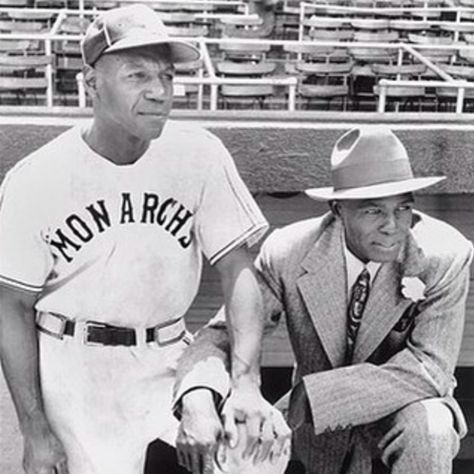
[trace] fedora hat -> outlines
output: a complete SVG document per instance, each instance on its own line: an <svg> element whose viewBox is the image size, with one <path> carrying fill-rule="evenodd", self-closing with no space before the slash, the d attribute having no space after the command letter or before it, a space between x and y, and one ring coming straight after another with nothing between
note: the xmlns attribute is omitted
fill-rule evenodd
<svg viewBox="0 0 474 474"><path fill-rule="evenodd" d="M331 157L331 177L333 186L329 187L315 188L306 190L306 194L310 197L317 200L381 198L415 191L432 185L444 179L444 176L421 177L415 178L413 174L407 152L403 144L387 126L371 126L353 129L343 135L334 146Z"/></svg>
<svg viewBox="0 0 474 474"><path fill-rule="evenodd" d="M157 12L142 3L108 10L100 14L89 26L81 43L81 50L84 63L92 67L103 54L141 47L165 44L169 46L172 63L179 63L195 61L201 57L198 49L189 43L169 37L167 29Z"/></svg>

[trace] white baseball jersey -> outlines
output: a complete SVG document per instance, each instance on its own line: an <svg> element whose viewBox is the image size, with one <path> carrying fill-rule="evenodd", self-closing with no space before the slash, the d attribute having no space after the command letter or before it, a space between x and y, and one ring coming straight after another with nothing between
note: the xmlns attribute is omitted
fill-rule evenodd
<svg viewBox="0 0 474 474"><path fill-rule="evenodd" d="M8 174L2 188L0 220L0 282L40 293L37 310L60 313L77 320L90 319L123 326L148 327L183 315L189 307L198 289L201 270L201 251L212 264L229 251L245 242L252 245L268 227L265 220L239 176L228 152L216 137L201 129L169 121L160 138L153 141L144 155L133 164L119 166L94 153L81 138L80 128L73 128L25 159Z"/></svg>
<svg viewBox="0 0 474 474"><path fill-rule="evenodd" d="M228 152L216 137L201 129L168 121L162 134L135 164L118 166L93 152L83 140L79 127L71 129L18 164L6 177L0 193L0 283L38 293L36 310L62 314L77 321L76 330L88 319L120 326L145 328L178 318L186 313L198 289L201 271L202 253L213 263L237 246L253 243L266 231L267 223L240 178ZM48 419L65 446L70 474L142 474L147 443L158 437L171 444L175 441L177 424L171 413L172 393L177 361L187 344L186 338L164 347L140 340L138 346L85 346L80 335L59 340L40 332L40 370L42 393Z"/></svg>

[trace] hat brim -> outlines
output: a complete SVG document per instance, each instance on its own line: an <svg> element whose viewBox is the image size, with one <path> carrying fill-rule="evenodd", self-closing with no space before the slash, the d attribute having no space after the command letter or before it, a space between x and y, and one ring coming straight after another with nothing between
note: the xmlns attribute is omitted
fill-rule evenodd
<svg viewBox="0 0 474 474"><path fill-rule="evenodd" d="M372 199L387 197L416 191L433 185L445 179L445 176L440 176L436 177L423 177L388 183L384 183L368 186L340 190L336 190L332 187L312 188L304 191L312 199L324 201L339 199Z"/></svg>
<svg viewBox="0 0 474 474"><path fill-rule="evenodd" d="M130 38L125 38L116 42L111 46L104 50L104 54L113 52L142 47L147 46L160 45L164 44L169 45L171 53L171 60L173 64L191 62L199 60L201 56L199 49L192 45L186 42L169 38L159 38L159 39L149 35L143 35Z"/></svg>

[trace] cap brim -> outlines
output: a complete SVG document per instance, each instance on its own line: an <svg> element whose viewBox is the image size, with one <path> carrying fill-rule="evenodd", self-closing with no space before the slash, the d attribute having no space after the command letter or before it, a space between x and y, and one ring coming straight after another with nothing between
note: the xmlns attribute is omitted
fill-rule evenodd
<svg viewBox="0 0 474 474"><path fill-rule="evenodd" d="M200 59L201 55L199 49L192 45L186 42L169 38L159 38L159 39L149 35L145 35L141 36L136 36L132 38L125 38L116 42L116 43L106 49L103 54L107 53L148 46L166 44L170 46L171 54L171 61L174 63L183 63L196 61Z"/></svg>
<svg viewBox="0 0 474 474"><path fill-rule="evenodd" d="M336 190L332 187L312 188L304 191L310 198L323 201L339 199L366 199L387 197L416 191L433 185L445 179L445 176L437 177L424 177L395 182L378 184L369 186L340 190Z"/></svg>

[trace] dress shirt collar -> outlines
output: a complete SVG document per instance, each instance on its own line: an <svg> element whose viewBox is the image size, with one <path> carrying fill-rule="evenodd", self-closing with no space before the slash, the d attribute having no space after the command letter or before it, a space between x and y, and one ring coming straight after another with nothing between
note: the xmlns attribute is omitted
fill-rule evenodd
<svg viewBox="0 0 474 474"><path fill-rule="evenodd" d="M376 262L370 261L365 264L360 260L344 245L344 253L346 265L347 287L347 294L350 299L350 293L353 285L364 268L366 268L370 275L370 286L371 286L381 265L381 262Z"/></svg>

